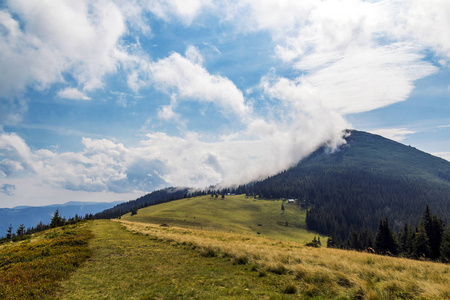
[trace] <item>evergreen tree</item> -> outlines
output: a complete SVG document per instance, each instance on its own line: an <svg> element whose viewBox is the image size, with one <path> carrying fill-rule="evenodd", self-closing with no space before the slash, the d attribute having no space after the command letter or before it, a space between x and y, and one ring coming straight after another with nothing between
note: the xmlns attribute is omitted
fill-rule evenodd
<svg viewBox="0 0 450 300"><path fill-rule="evenodd" d="M131 216L136 215L138 210L139 209L135 206L133 207L132 207L130 211L131 211Z"/></svg>
<svg viewBox="0 0 450 300"><path fill-rule="evenodd" d="M16 232L17 236L22 236L24 233L25 228L24 224L21 224L17 230Z"/></svg>
<svg viewBox="0 0 450 300"><path fill-rule="evenodd" d="M52 218L50 223L50 227L53 228L58 227L64 225L64 219L60 216L59 211L57 208Z"/></svg>
<svg viewBox="0 0 450 300"><path fill-rule="evenodd" d="M416 232L413 244L413 253L416 258L426 257L430 257L431 250L429 245L429 241L428 237L426 233L425 226L423 222L422 221Z"/></svg>
<svg viewBox="0 0 450 300"><path fill-rule="evenodd" d="M389 225L388 218L386 218L381 220L380 219L377 232L375 240L375 250L379 253L386 254L390 253L394 255L398 254L397 253L398 246L393 234Z"/></svg>
<svg viewBox="0 0 450 300"><path fill-rule="evenodd" d="M7 231L6 239L12 239L12 234L13 236L12 232L12 228L13 228L11 224L10 225Z"/></svg>
<svg viewBox="0 0 450 300"><path fill-rule="evenodd" d="M406 223L405 222L403 230L400 235L399 237L400 243L400 254L401 252L404 256L408 256L411 254L413 246L414 234L415 233L411 232L410 226Z"/></svg>
<svg viewBox="0 0 450 300"><path fill-rule="evenodd" d="M333 232L329 238L327 240L327 248L339 248L340 246L340 242L338 238L337 237L336 233Z"/></svg>
<svg viewBox="0 0 450 300"><path fill-rule="evenodd" d="M435 215L432 215L427 204L422 217L422 220L425 231L429 241L429 246L430 250L429 257L433 259L436 259L440 257L440 246L444 229L444 224L442 220Z"/></svg>
<svg viewBox="0 0 450 300"><path fill-rule="evenodd" d="M360 250L362 250L362 245L359 233L356 230L356 228L353 228L351 234L350 233L350 238L349 245L351 249Z"/></svg>

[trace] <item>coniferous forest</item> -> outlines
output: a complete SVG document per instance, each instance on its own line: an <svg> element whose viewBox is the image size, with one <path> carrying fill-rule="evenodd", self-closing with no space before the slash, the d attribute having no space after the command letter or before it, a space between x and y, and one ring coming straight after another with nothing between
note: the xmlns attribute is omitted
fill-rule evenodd
<svg viewBox="0 0 450 300"><path fill-rule="evenodd" d="M449 222L450 212L450 163L444 160L396 142L364 132L350 131L345 144L335 151L324 148L320 149L294 167L272 177L237 188L236 193L243 192L265 198L297 198L297 203L308 210L306 220L308 228L332 237L328 246L355 249L377 248L375 242L381 228L392 230L396 246L392 248L378 247L378 252L401 253L411 257L422 255L434 259L438 257L435 235L443 236L445 225ZM399 243L398 234L408 235L407 241L414 242L416 233L427 232L426 240L434 245L432 251L425 247L424 251L412 250L413 246ZM422 225L431 223L424 221L423 213L426 206L428 213L432 211L436 213L432 218L434 227Z"/></svg>

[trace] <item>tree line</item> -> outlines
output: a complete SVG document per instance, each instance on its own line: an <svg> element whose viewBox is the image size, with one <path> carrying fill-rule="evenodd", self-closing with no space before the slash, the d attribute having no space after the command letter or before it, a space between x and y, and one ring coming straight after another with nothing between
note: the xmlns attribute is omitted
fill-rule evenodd
<svg viewBox="0 0 450 300"><path fill-rule="evenodd" d="M327 247L346 249L351 249L361 251L372 251L376 253L394 256L398 256L415 259L426 259L445 262L450 262L450 224L446 226L443 220L435 214L431 214L428 204L423 213L420 221L418 225L413 225L405 223L402 229L395 233L392 229L387 218L380 219L378 223L376 234L374 235L371 229L365 228L357 230L355 226L345 240L341 240L338 235L333 233L327 240Z"/></svg>

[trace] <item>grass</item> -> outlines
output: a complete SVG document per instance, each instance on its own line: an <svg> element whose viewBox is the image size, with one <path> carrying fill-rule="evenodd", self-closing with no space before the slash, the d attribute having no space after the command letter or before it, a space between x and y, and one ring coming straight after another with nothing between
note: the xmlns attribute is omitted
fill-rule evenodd
<svg viewBox="0 0 450 300"><path fill-rule="evenodd" d="M121 219L131 221L158 224L164 224L186 228L204 229L257 235L284 240L289 240L302 242L311 241L317 233L306 230L305 220L306 212L297 205L284 203L285 211L281 211L282 200L261 200L248 197L244 195L229 196L213 198L209 195L178 200L167 203L140 209L137 215L126 214Z"/></svg>
<svg viewBox="0 0 450 300"><path fill-rule="evenodd" d="M46 299L52 295L61 280L69 275L78 266L89 257L91 252L87 245L87 241L92 237L89 231L84 228L85 225L79 224L75 226L68 226L43 232L35 235L30 239L21 242L2 245L0 249L0 299Z"/></svg>
<svg viewBox="0 0 450 300"><path fill-rule="evenodd" d="M283 299L289 297L282 292L287 288L283 278L270 274L265 277L259 277L258 270L253 268L247 263L232 263L228 260L214 255L208 255L208 250L202 251L194 250L191 246L164 241L142 234L138 234L125 230L123 225L118 222L103 220L89 222L89 227L95 236L90 243L93 253L92 257L81 267L74 272L69 280L64 281L61 286L60 292L56 295L55 299L235 299Z"/></svg>
<svg viewBox="0 0 450 300"><path fill-rule="evenodd" d="M22 242L0 246L0 298L15 299L212 299L450 299L450 266L426 261L417 261L335 249L307 247L303 240L310 234L302 228L302 217L296 217L299 207L285 205L286 211L281 215L281 202L247 199L243 196L234 196L224 200L201 197L181 200L140 210L136 216L126 216L119 220L95 220L83 223L80 227L67 227L42 233ZM294 226L282 226L278 223L287 221Z"/></svg>
<svg viewBox="0 0 450 300"><path fill-rule="evenodd" d="M292 295L303 298L342 299L450 299L450 266L438 263L417 261L335 249L305 247L302 243L277 240L263 237L179 227L164 227L152 224L125 221L120 222L131 232L170 243L174 247L184 246L194 250L204 257L217 257L228 261L233 265L246 265L257 271L260 278L266 278L272 276L280 278L278 289L283 296Z"/></svg>

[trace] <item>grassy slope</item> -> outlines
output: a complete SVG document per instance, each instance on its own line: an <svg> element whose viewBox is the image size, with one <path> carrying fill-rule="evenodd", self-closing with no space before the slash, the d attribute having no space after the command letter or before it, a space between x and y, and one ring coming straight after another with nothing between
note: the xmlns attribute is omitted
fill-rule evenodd
<svg viewBox="0 0 450 300"><path fill-rule="evenodd" d="M280 289L285 286L281 278L274 276L259 277L258 273L243 265L231 264L227 261L217 257L205 257L181 245L175 245L156 240L150 237L129 232L124 229L120 223L103 220L90 222L90 228L95 236L90 245L93 250L93 256L89 261L76 271L70 280L64 282L56 299L209 299L232 298L262 299L266 297L283 298Z"/></svg>
<svg viewBox="0 0 450 300"><path fill-rule="evenodd" d="M285 210L283 214L281 208L282 200L261 200L250 198L246 198L244 194L235 196L225 196L225 199L215 198L208 196L197 197L179 200L155 206L149 207L139 210L137 215L132 216L129 214L123 216L123 219L138 222L144 222L156 224L166 224L176 226L192 228L206 228L210 230L231 231L246 234L255 234L260 231L261 236L275 238L283 240L293 240L303 242L312 240L317 233L311 232L306 230L305 221L306 211L294 204L284 204Z"/></svg>
<svg viewBox="0 0 450 300"><path fill-rule="evenodd" d="M410 260L335 249L307 247L301 243L282 241L260 237L213 231L172 227L162 227L158 225L126 221L122 220L122 224L130 231L168 242L174 245L193 249L200 254L207 257L220 257L233 263L248 265L262 276L277 274L283 284L277 284L280 295L287 292L287 288L298 297L305 298L334 299L448 299L450 295L450 265Z"/></svg>
<svg viewBox="0 0 450 300"><path fill-rule="evenodd" d="M296 299L300 298L329 299L447 299L450 295L450 265L408 260L334 249L304 247L302 243L275 240L263 237L179 227L163 227L154 224L125 221L114 221L100 220L90 222L89 227L95 236L91 241L92 257L75 272L69 280L63 282L57 299L263 299Z"/></svg>

